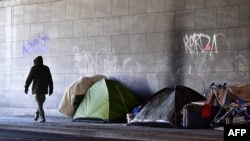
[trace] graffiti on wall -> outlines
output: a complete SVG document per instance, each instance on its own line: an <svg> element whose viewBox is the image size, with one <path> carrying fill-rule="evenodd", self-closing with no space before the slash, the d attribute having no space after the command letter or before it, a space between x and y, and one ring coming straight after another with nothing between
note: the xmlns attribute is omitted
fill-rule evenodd
<svg viewBox="0 0 250 141"><path fill-rule="evenodd" d="M240 56L235 57L233 61L233 66L234 72L235 70L238 74L239 78L247 78L248 74L248 68L247 61L242 55L238 55Z"/></svg>
<svg viewBox="0 0 250 141"><path fill-rule="evenodd" d="M39 34L36 38L23 45L22 50L23 50L23 54L39 53L45 53L48 48L47 44L46 44L49 39L49 37L45 35L43 35L43 36Z"/></svg>
<svg viewBox="0 0 250 141"><path fill-rule="evenodd" d="M227 61L229 56L225 53L222 58L222 56L219 57L215 55L218 53L218 49L223 50L223 48L231 49L230 48L230 44L227 39L225 35L222 33L217 33L210 36L206 34L202 33L194 33L190 35L186 34L183 38L184 45L186 53L194 54L196 55L194 59L193 64L189 65L189 74L191 74L191 70L193 70L196 72L201 72L209 70L211 71L222 70L227 70L231 63ZM220 65L216 65L218 61L222 64ZM224 45L220 44L222 43L226 43Z"/></svg>
<svg viewBox="0 0 250 141"><path fill-rule="evenodd" d="M235 75L231 78L230 78L233 82L237 82L241 83L243 81L247 80L248 76L248 67L247 60L241 55L236 56L232 60L232 55L228 54L226 50L220 49L223 47L229 49L230 49L230 44L225 35L221 33L217 33L210 36L206 34L202 33L193 33L195 34L188 35L186 34L183 38L186 53L195 54L197 55L192 59L194 59L193 63L189 65L189 74L191 74L191 70L194 70L194 72L199 72L208 71L212 72L229 70L233 67L233 72L236 72L237 75ZM221 55L217 56L213 53L218 53L218 49L223 50L223 52ZM226 43L222 46L219 46L222 42Z"/></svg>
<svg viewBox="0 0 250 141"><path fill-rule="evenodd" d="M112 53L114 53L114 49L110 48L102 48L98 50L97 50L95 54L91 54L91 53L92 52L83 50L84 51L80 51L79 47L75 46L73 47L74 59L74 67L78 69L79 71L79 73L94 73L96 74L101 73L118 72L118 64L117 57Z"/></svg>
<svg viewBox="0 0 250 141"><path fill-rule="evenodd" d="M185 51L188 53L195 53L199 54L200 53L209 52L210 57L213 53L218 53L217 39L218 37L222 37L225 41L227 44L229 48L230 46L230 45L226 38L224 34L220 33L214 34L212 37L212 39L209 35L202 33L195 33L193 34L188 36L187 33L183 38L184 45L185 47Z"/></svg>

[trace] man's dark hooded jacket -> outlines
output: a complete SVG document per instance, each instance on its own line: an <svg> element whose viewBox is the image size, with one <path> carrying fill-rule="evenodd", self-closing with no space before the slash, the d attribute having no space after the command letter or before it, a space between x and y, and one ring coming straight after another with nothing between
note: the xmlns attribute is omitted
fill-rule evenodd
<svg viewBox="0 0 250 141"><path fill-rule="evenodd" d="M25 85L25 90L28 90L29 85L30 87L31 82L33 82L32 85L32 94L48 94L48 91L51 95L53 92L53 82L51 73L49 67L43 64L43 60L42 56L39 56L34 59L34 65L31 69L26 80Z"/></svg>

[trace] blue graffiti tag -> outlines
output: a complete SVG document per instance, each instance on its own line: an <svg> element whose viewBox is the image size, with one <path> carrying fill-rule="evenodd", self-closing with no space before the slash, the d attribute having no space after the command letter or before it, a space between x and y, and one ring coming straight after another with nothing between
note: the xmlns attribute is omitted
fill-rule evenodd
<svg viewBox="0 0 250 141"><path fill-rule="evenodd" d="M28 42L25 46L24 44L22 48L23 50L23 54L38 53L43 53L47 50L48 46L46 45L46 41L50 40L49 39L49 37L47 36L41 36L40 34L36 37L38 38L33 39L32 41L28 41Z"/></svg>

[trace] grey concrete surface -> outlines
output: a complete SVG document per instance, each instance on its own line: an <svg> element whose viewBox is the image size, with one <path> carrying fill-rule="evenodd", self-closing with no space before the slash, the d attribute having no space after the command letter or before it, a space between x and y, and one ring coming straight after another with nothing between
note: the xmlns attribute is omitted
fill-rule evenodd
<svg viewBox="0 0 250 141"><path fill-rule="evenodd" d="M250 0L0 0L0 7L0 96L0 113L5 112L11 113L15 110L21 113L29 113L36 110L36 104L32 95L25 95L23 86L27 75L35 57L39 55L44 55L44 63L50 67L54 82L54 94L46 100L47 113L58 114L58 107L65 91L72 82L83 76L92 76L96 74L101 74L121 82L133 92L142 104L152 95L163 88L174 85L184 85L204 94L211 83L235 85L250 83Z"/></svg>
<svg viewBox="0 0 250 141"><path fill-rule="evenodd" d="M92 137L110 139L125 139L130 140L153 141L223 141L223 130L205 129L186 129L164 128L153 127L137 126L129 126L125 123L94 123L78 122L74 122L70 119L64 117L50 116L47 117L47 122L43 123L37 122L33 120L33 115L24 115L6 116L0 115L0 129L10 129L26 131L30 131L44 133L55 133L59 134L72 135L80 137Z"/></svg>

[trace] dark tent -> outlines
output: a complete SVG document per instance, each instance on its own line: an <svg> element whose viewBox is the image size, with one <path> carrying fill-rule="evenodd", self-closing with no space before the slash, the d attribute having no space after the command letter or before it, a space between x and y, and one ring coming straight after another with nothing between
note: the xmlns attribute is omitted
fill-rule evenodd
<svg viewBox="0 0 250 141"><path fill-rule="evenodd" d="M159 127L172 127L179 128L181 127L182 115L181 113L183 106L191 102L199 101L203 101L207 99L206 98L194 90L190 88L183 86L175 86L173 87L168 87L164 88L156 93L150 98L146 104L142 106L141 110L136 114L134 118L128 125L150 126Z"/></svg>

